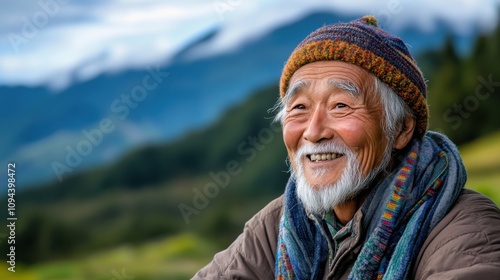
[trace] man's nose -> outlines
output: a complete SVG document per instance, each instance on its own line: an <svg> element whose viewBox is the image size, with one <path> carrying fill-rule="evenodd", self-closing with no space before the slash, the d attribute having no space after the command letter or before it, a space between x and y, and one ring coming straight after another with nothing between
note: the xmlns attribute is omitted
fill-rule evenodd
<svg viewBox="0 0 500 280"><path fill-rule="evenodd" d="M331 128L332 121L329 116L327 110L324 108L319 107L314 109L314 110L310 116L307 127L303 135L305 140L315 143L332 138L334 134L332 127Z"/></svg>

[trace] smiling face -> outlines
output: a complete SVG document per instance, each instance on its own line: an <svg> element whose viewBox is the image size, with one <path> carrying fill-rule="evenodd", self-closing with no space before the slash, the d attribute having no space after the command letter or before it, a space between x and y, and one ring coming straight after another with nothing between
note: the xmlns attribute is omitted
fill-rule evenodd
<svg viewBox="0 0 500 280"><path fill-rule="evenodd" d="M307 64L295 72L290 81L290 85L284 99L286 112L283 117L283 130L284 140L294 171L301 174L311 189L318 190L328 187L335 188L335 184L343 177L343 181L349 185L349 178L352 174L366 177L379 168L382 162L389 156L386 151L389 142L383 132L383 108L378 94L374 92L374 79L368 72L354 65L338 61L324 61ZM351 171L351 175L345 174L349 165L356 170ZM348 161L350 153L352 160Z"/></svg>

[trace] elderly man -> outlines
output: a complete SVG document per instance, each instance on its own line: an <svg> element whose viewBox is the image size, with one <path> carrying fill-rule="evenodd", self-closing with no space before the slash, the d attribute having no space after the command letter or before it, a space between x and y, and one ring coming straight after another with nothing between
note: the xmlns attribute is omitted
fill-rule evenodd
<svg viewBox="0 0 500 280"><path fill-rule="evenodd" d="M282 123L284 141L289 155L291 175L283 196L273 201L247 222L244 231L228 249L217 254L213 261L195 275L195 279L469 279L500 279L500 211L494 203L479 193L463 189L466 179L466 172L456 147L444 135L427 131L428 116L425 79L403 42L398 38L378 28L375 17L367 16L358 20L323 27L313 32L298 45L285 65L280 82L280 110L276 118Z"/></svg>

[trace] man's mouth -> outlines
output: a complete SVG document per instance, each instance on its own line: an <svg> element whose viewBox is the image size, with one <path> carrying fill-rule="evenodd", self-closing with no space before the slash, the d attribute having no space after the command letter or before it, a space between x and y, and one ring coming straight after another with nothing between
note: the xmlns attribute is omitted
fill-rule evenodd
<svg viewBox="0 0 500 280"><path fill-rule="evenodd" d="M312 161L315 162L317 162L331 160L333 160L342 156L343 156L343 154L333 153L318 153L314 154L310 154L306 156Z"/></svg>

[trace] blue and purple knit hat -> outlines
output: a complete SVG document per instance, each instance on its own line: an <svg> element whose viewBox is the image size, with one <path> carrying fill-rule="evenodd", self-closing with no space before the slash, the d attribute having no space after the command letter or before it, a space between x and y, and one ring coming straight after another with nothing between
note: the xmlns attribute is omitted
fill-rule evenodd
<svg viewBox="0 0 500 280"><path fill-rule="evenodd" d="M428 117L428 110L426 98L427 94L425 81L423 76L403 41L378 27L376 18L372 16L366 16L362 18L346 23L341 23L325 26L314 31L301 42L292 53L284 67L280 82L280 96L283 97L289 85L290 79L297 70L306 64L318 61L327 61L338 60L356 65L372 73L396 92L413 111L416 117L416 126L415 137L421 137L427 129Z"/></svg>

